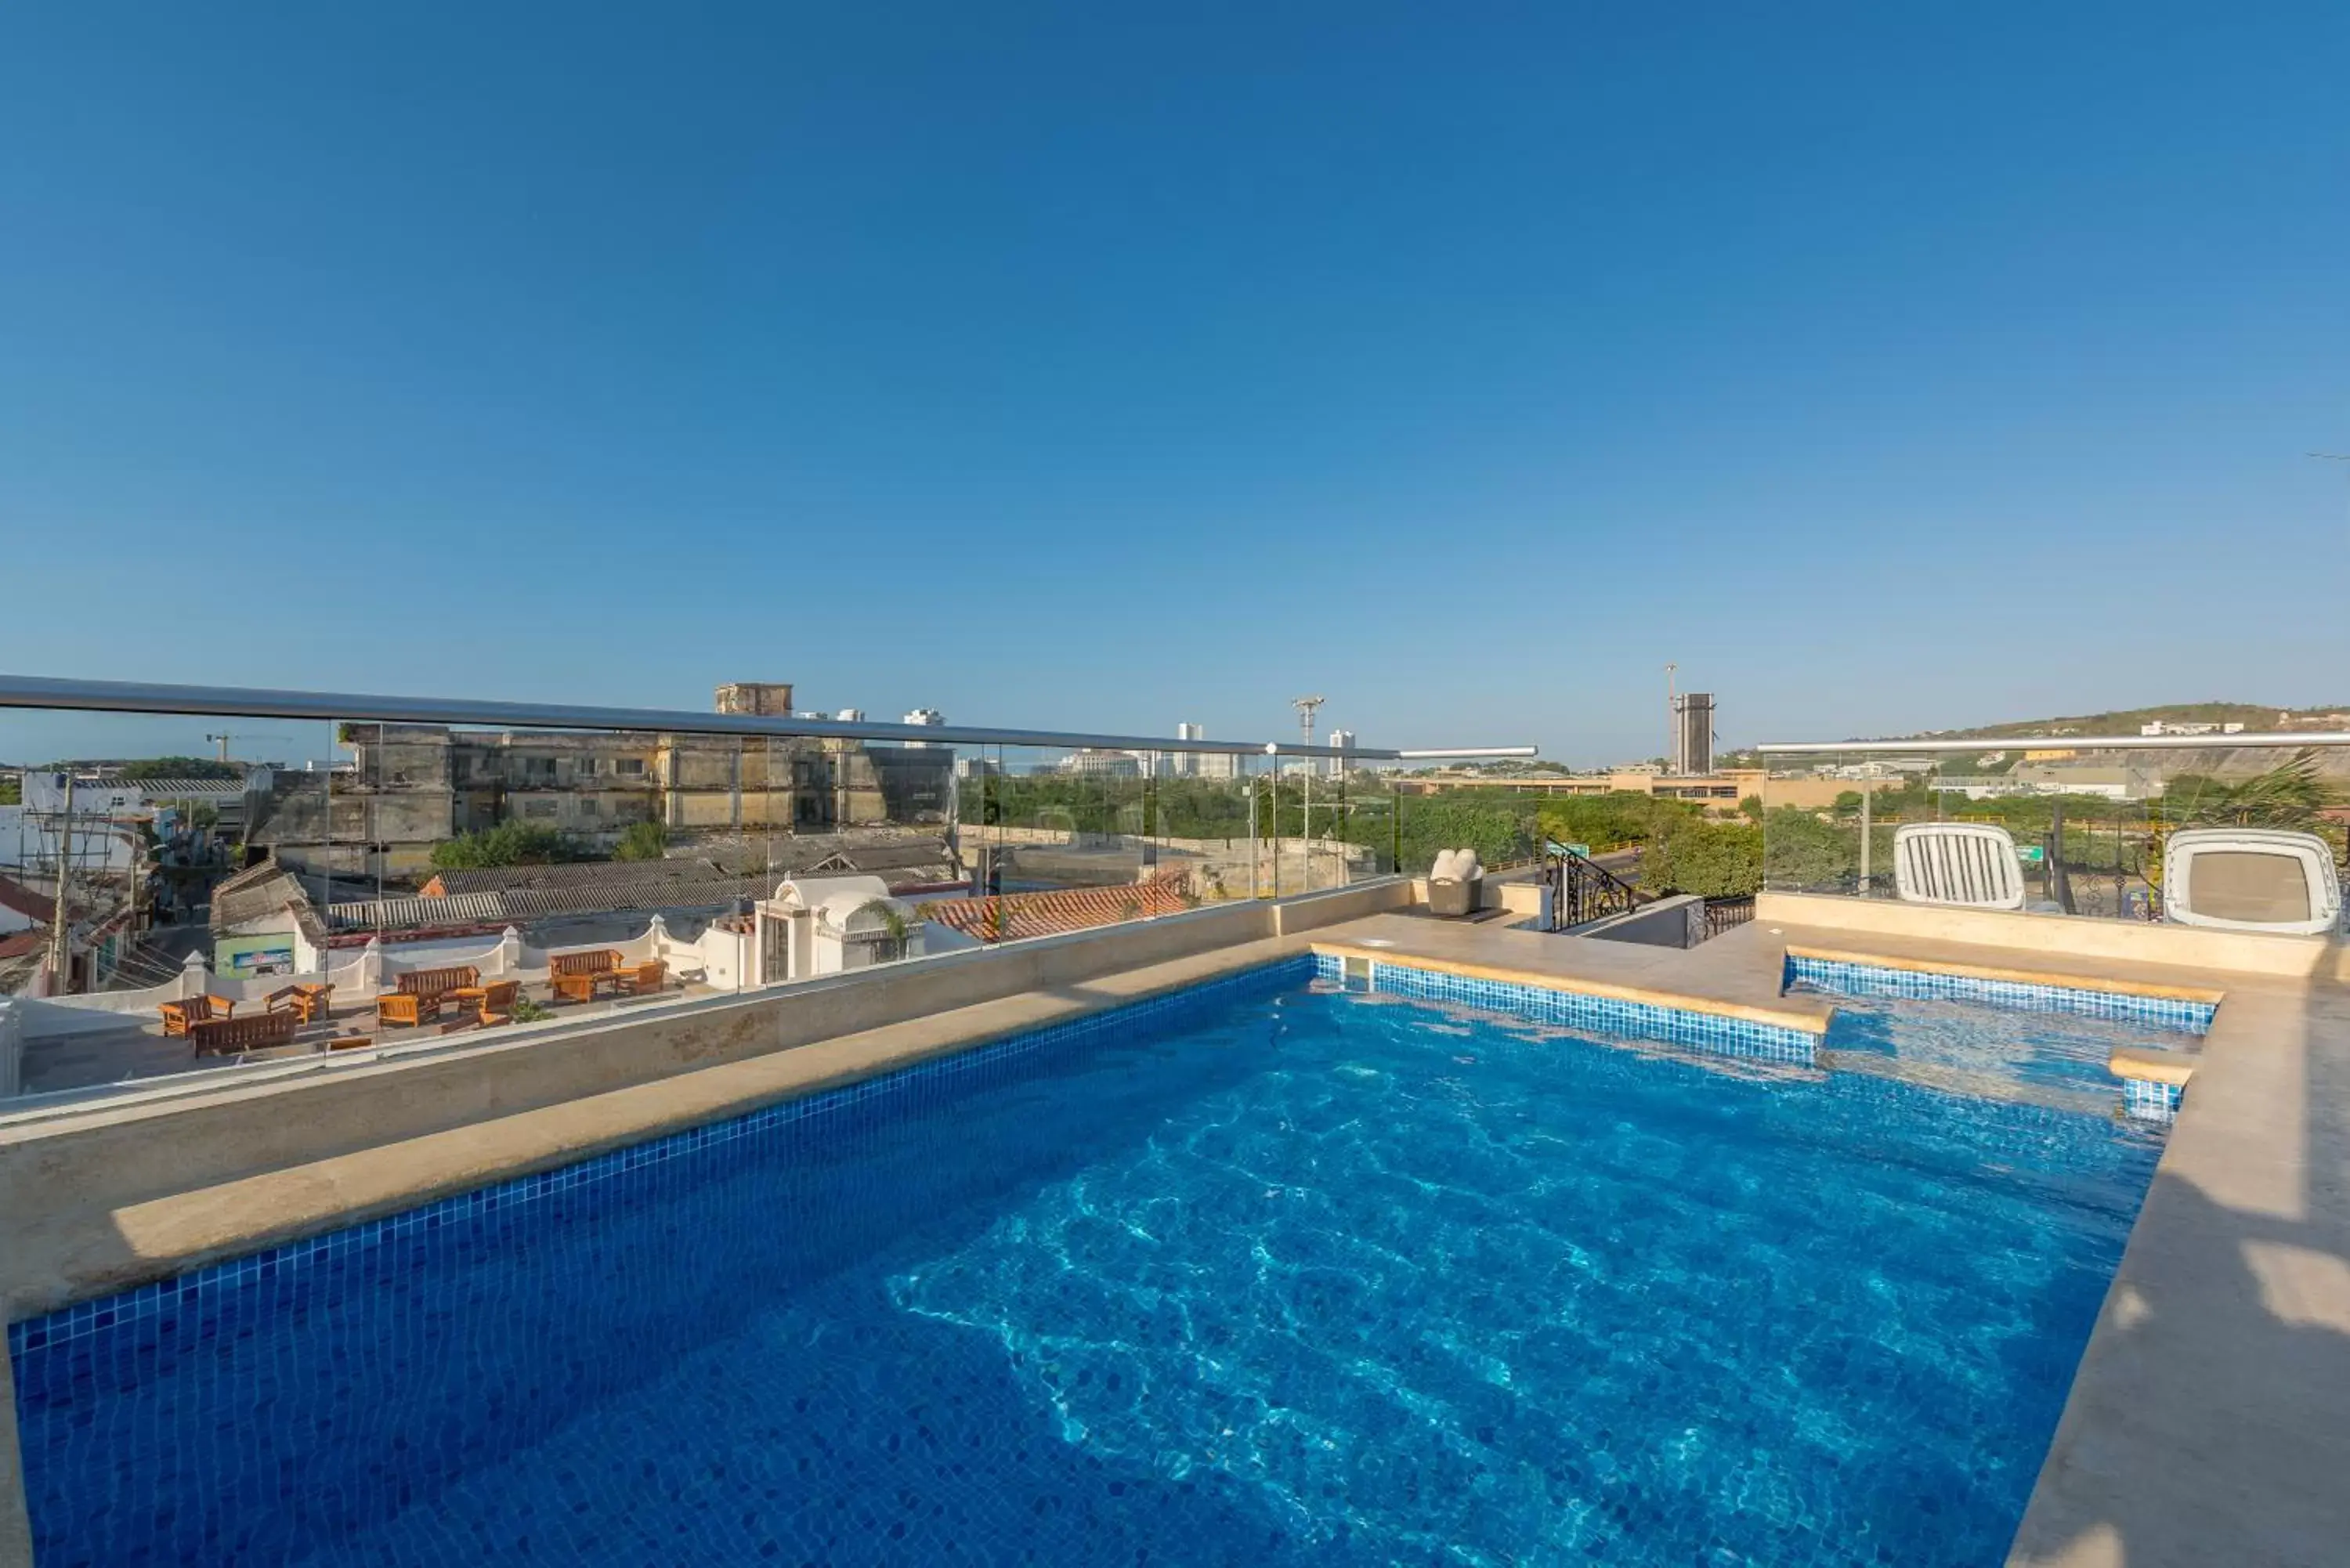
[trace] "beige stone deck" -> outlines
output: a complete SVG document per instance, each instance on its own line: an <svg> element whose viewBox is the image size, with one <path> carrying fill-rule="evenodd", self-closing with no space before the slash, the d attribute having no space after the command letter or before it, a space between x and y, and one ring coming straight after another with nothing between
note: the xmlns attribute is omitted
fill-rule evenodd
<svg viewBox="0 0 2350 1568"><path fill-rule="evenodd" d="M2035 1568L2256 1568L2350 1563L2350 989L2334 981L2066 955L2031 941L2045 926L2009 924L2021 946L1988 945L1759 920L1691 951L1570 939L1391 913L1192 954L897 1023L116 1208L47 1216L15 1230L0 1266L0 1302L19 1309L151 1278L639 1140L1315 946L1515 975L1819 1028L1830 1000L1779 994L1788 945L1929 965L1957 964L2045 977L2222 992L2225 999L2074 1386L2011 1561ZM0 1485L0 1568L22 1564L21 1497Z"/></svg>

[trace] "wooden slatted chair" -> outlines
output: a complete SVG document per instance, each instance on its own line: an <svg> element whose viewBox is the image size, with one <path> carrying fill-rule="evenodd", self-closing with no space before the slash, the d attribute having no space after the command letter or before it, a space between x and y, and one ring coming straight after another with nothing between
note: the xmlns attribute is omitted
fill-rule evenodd
<svg viewBox="0 0 2350 1568"><path fill-rule="evenodd" d="M208 1021L227 1019L233 1016L235 1004L232 999L208 994L201 994L195 997L159 1004L166 1037L183 1037L188 1035L192 1025Z"/></svg>

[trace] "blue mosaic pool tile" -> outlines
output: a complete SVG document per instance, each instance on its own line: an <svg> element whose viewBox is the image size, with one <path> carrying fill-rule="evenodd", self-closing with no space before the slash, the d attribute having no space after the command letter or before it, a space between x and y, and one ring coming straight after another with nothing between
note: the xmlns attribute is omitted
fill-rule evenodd
<svg viewBox="0 0 2350 1568"><path fill-rule="evenodd" d="M323 1234L7 1325L9 1351L19 1360L19 1389L45 1371L70 1378L88 1367L53 1354L62 1345L135 1330L149 1342L231 1299L254 1311L257 1283L279 1307L297 1297L313 1272L398 1242L432 1243L443 1236L478 1232L519 1207L598 1192L618 1179L694 1154L820 1118L868 1124L901 1113L951 1079L964 1086L1016 1072L1023 1059L1149 1023L1156 1027L1180 1025L1242 998L1275 992L1314 977L1313 956L1302 955L936 1058L908 1068L607 1153L578 1163L469 1191L395 1215ZM26 1367L21 1357L36 1349L53 1353Z"/></svg>
<svg viewBox="0 0 2350 1568"><path fill-rule="evenodd" d="M1371 991L1513 1014L1585 1033L1658 1042L1718 1054L1808 1065L1814 1064L1819 1036L1810 1032L1694 1011L1592 995L1549 987L1468 977L1378 960L1371 961Z"/></svg>
<svg viewBox="0 0 2350 1568"><path fill-rule="evenodd" d="M2183 1097L2181 1085L2125 1078L2123 1085L2125 1111L2132 1119L2167 1124L2175 1120Z"/></svg>
<svg viewBox="0 0 2350 1568"><path fill-rule="evenodd" d="M2207 1033L2217 1010L2214 1003L2078 987L2003 981L1930 971L1852 963L1788 954L1782 984L1790 988L1800 986L1840 995L1970 1002L2020 1011L2064 1012L2134 1023L2152 1028L2199 1035Z"/></svg>
<svg viewBox="0 0 2350 1568"><path fill-rule="evenodd" d="M1454 1555L1663 1568L1737 1561L1944 1568L1994 1560L2012 1533L2153 1160L2154 1136L2103 1118L1998 1104L1961 1116L1908 1084L1842 1075L1729 1071L1691 1053L1610 1049L1610 1041L1299 992L1321 967L1303 961L1065 1026L421 1210L234 1266L237 1290L206 1290L202 1275L84 1307L85 1330L23 1358L28 1491L43 1568L676 1563L1248 1563L1254 1568L1336 1568Z"/></svg>

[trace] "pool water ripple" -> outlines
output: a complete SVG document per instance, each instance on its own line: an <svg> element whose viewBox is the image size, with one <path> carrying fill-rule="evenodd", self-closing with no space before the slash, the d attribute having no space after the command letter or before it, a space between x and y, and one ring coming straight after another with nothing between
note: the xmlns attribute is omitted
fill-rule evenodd
<svg viewBox="0 0 2350 1568"><path fill-rule="evenodd" d="M1436 1006L1292 988L1233 1001L1176 1033L1146 1026L1041 1054L1021 1074L657 1166L411 1261L391 1250L281 1311L226 1303L194 1338L129 1346L87 1366L27 1358L18 1392L43 1566L273 1562L307 1565L983 1563L1983 1564L2004 1552L2159 1146L2109 1116L1966 1097L1873 1075L1740 1066Z"/></svg>

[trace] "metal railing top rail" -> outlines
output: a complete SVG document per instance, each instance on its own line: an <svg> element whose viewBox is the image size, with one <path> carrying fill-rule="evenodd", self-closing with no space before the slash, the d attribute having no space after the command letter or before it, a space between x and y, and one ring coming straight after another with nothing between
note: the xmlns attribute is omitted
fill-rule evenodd
<svg viewBox="0 0 2350 1568"><path fill-rule="evenodd" d="M2003 736L1964 739L1876 740L1808 742L1764 742L1752 749L1762 754L1974 753L1987 750L2025 748L2059 748L2082 751L2117 750L2228 749L2241 747L2350 746L2350 731L2240 732L2232 734L2085 736L2064 735Z"/></svg>
<svg viewBox="0 0 2350 1568"><path fill-rule="evenodd" d="M1402 751L1357 745L1342 748L1281 742L1195 740L957 725L930 725L473 700L182 685L0 675L0 709L11 708L540 729L596 729L759 737L800 737L1107 751L1273 755L1388 762L1417 757L1535 755L1535 746Z"/></svg>

